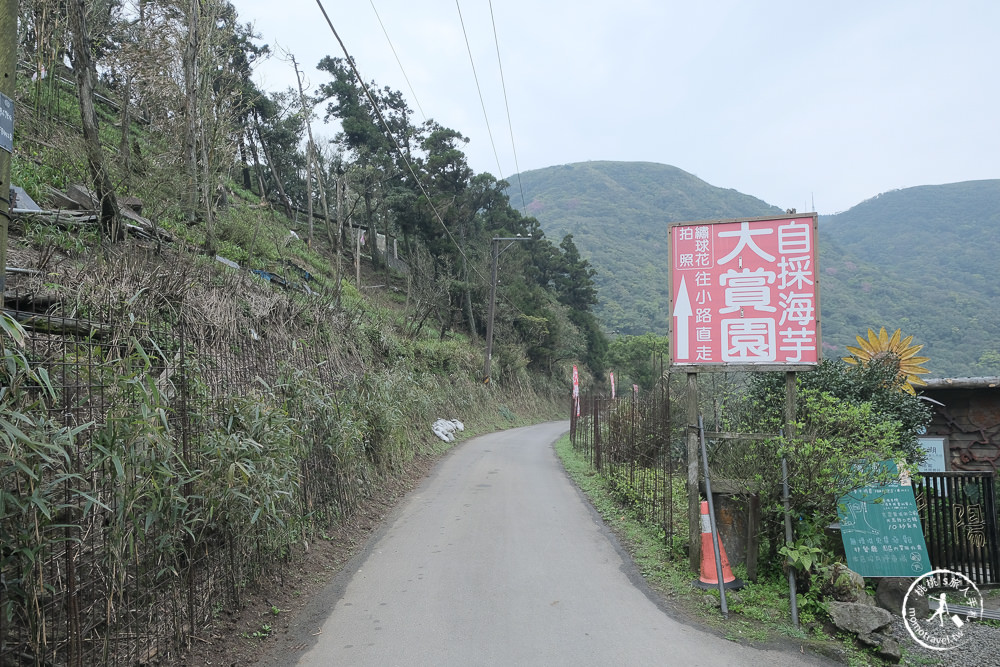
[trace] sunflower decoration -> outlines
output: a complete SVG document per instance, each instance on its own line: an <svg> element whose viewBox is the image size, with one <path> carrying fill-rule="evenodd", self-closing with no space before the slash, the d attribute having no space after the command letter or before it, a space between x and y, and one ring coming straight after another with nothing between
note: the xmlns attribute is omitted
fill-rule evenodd
<svg viewBox="0 0 1000 667"><path fill-rule="evenodd" d="M847 363L864 365L876 360L892 360L897 367L899 377L904 380L903 390L915 395L914 385L925 386L926 382L918 376L930 372L921 365L930 358L914 356L921 350L924 345L911 345L913 335L902 338L901 330L897 329L890 337L883 326L878 334L869 328L867 339L862 336L856 336L859 347L846 346L852 356L842 358Z"/></svg>

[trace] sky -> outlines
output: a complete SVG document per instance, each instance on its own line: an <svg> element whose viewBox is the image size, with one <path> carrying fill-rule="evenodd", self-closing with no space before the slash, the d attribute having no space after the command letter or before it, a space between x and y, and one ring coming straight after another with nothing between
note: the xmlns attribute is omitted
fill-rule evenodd
<svg viewBox="0 0 1000 667"><path fill-rule="evenodd" d="M832 215L886 191L922 185L1000 178L1000 38L1000 3L995 0L839 0L835 2L794 1L686 0L322 0L327 13L365 80L403 92L418 123L429 118L470 138L465 151L472 169L509 179L518 172L589 160L642 161L674 165L717 187L734 189L780 207ZM241 21L249 23L276 54L254 70L258 87L271 93L295 86L295 73L286 54L295 55L313 92L330 76L314 68L323 56L344 56L315 0L235 0ZM339 128L316 125L318 137L332 138Z"/></svg>

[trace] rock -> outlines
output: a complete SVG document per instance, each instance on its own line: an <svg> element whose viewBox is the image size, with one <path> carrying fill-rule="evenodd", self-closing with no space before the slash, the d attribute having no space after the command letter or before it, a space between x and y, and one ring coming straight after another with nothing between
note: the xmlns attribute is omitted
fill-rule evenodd
<svg viewBox="0 0 1000 667"><path fill-rule="evenodd" d="M902 656L899 644L896 640L888 637L885 637L877 650L877 654L882 658L890 662L895 663L900 662Z"/></svg>
<svg viewBox="0 0 1000 667"><path fill-rule="evenodd" d="M864 578L859 574L851 570L844 565L838 563L833 565L827 570L821 585L823 593L827 596L842 602L861 602L866 594Z"/></svg>
<svg viewBox="0 0 1000 667"><path fill-rule="evenodd" d="M882 635L862 633L857 636L858 641L862 644L869 647L876 647L880 646L884 637L880 636Z"/></svg>
<svg viewBox="0 0 1000 667"><path fill-rule="evenodd" d="M899 662L901 658L901 652L897 640L880 633L874 633L868 634L862 633L857 636L859 643L868 647L877 648L876 653L885 660L895 663Z"/></svg>
<svg viewBox="0 0 1000 667"><path fill-rule="evenodd" d="M893 619L893 615L887 611L878 607L869 606L862 603L831 601L826 605L832 621L838 628L858 635L865 634L870 634L888 625Z"/></svg>
<svg viewBox="0 0 1000 667"><path fill-rule="evenodd" d="M879 581L876 592L876 604L880 607L898 615L902 616L903 604L909 588L914 580L910 578L900 577L886 577ZM929 615L928 596L914 596L909 601L910 605L915 608L917 617L923 619Z"/></svg>

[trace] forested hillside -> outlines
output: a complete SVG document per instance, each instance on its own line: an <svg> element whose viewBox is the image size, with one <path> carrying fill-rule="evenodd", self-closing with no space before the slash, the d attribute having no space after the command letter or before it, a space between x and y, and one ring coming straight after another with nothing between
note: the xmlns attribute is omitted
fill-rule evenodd
<svg viewBox="0 0 1000 667"><path fill-rule="evenodd" d="M843 357L847 345L870 327L901 328L926 348L920 353L932 358L927 365L933 377L1000 374L1000 290L993 275L1000 249L1000 180L911 188L883 194L837 215L820 217L821 310L825 357ZM667 312L666 225L672 221L760 216L784 212L750 196L715 187L673 166L647 163L586 162L526 172L520 176L528 209L552 235L572 234L582 254L594 267L600 300L595 310L608 332L667 334Z"/></svg>
<svg viewBox="0 0 1000 667"><path fill-rule="evenodd" d="M845 344L853 344L854 336L869 326L901 327L926 347L920 353L931 358L927 365L933 376L1000 375L1000 287L996 276L1000 253L1000 179L916 187L884 193L839 214L820 218L823 332L827 354L839 353Z"/></svg>
<svg viewBox="0 0 1000 667"><path fill-rule="evenodd" d="M0 193L15 185L16 201L0 200L0 547L0 664L248 664L253 657L189 657L222 636L255 651L245 626L217 626L248 603L264 577L282 573L306 553L320 554L338 528L383 499L420 457L442 450L430 427L440 417L467 434L564 416L572 368L578 366L584 383L602 374L608 344L591 310L597 299L589 267L570 238L550 240L508 201L503 182L468 167L462 133L430 121L417 124L400 93L359 80L346 58L324 58L317 92L260 90L252 67L270 52L230 2L33 2L0 4L0 17L18 36L0 43L4 120L16 117L12 150L0 150ZM322 114L341 130L332 140L316 141L311 127ZM496 260L502 277L492 309L491 266ZM254 611L253 640L271 633ZM489 333L493 343L488 374L483 355Z"/></svg>
<svg viewBox="0 0 1000 667"><path fill-rule="evenodd" d="M595 312L608 331L624 334L666 333L668 301L666 278L666 222L757 216L784 212L760 200L731 189L717 188L676 167L652 163L602 162L598 161L557 166L526 172L521 177L527 212L538 219L547 234L558 238L568 233L597 272L594 277L599 299ZM516 186L511 189L513 205L520 205L520 192Z"/></svg>
<svg viewBox="0 0 1000 667"><path fill-rule="evenodd" d="M349 59L327 55L318 65L320 76L311 95L303 87L275 92L258 88L253 76L255 64L274 55L229 2L110 4L100 13L72 2L68 22L52 21L45 2L32 3L20 21L19 72L8 94L16 100L18 117L10 179L45 209L67 206L51 193L80 183L90 190L100 227L85 227L66 248L72 259L107 245L128 251L130 223L161 231L182 247L288 280L287 253L280 242L293 231L306 243L296 254L298 269L322 282L321 293L339 302L342 278L359 279L361 268L384 271L384 243L394 244L402 258L395 280L405 284L409 336L460 334L478 346L488 327L492 238L520 235L533 241L501 250L502 285L497 293L493 332L497 371L559 373L570 363L582 363L599 373L606 343L591 311L596 295L571 239L545 238L536 221L509 204L503 181L470 169L463 149L468 140L459 131L431 121L417 122L402 93L359 79ZM341 129L332 139L317 141L312 128L322 117ZM288 67L301 79L307 65L289 59ZM29 254L21 269L45 271ZM160 67L164 56L174 67Z"/></svg>

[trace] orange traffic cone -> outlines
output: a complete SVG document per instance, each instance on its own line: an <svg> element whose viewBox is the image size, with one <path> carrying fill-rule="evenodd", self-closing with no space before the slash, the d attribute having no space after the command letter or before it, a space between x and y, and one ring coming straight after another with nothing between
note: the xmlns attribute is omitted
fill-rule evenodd
<svg viewBox="0 0 1000 667"><path fill-rule="evenodd" d="M695 586L705 589L717 588L719 583L714 551L712 544L712 537L711 526L707 501L701 501L701 555L700 578L694 581ZM719 538L718 543L723 575L723 588L728 589L736 589L744 587L745 583L736 578L732 572L722 541Z"/></svg>

